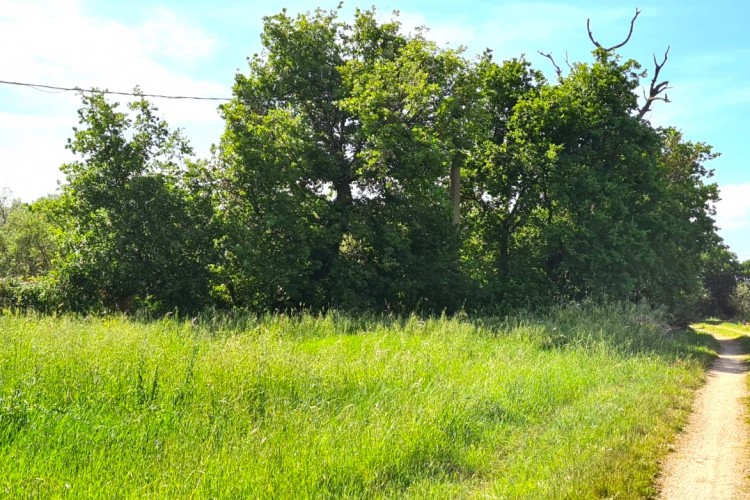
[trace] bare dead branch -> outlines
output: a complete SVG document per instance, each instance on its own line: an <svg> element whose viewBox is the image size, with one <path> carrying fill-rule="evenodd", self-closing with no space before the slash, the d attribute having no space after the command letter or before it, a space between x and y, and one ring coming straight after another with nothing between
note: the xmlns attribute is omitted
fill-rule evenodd
<svg viewBox="0 0 750 500"><path fill-rule="evenodd" d="M666 80L657 83L661 70L668 60L669 51L671 47L668 47L665 52L662 62L660 64L654 54L654 60L655 68L653 77L650 83L648 96L644 91L645 102L638 113L637 117L641 120L650 109L653 102L657 101L670 102L668 96L665 92L669 88L669 82Z"/></svg>
<svg viewBox="0 0 750 500"><path fill-rule="evenodd" d="M563 77L561 68L558 65L554 59L551 53L545 53L541 51L538 51L539 54L549 59L553 65L555 69L558 79L558 80L562 80Z"/></svg>
<svg viewBox="0 0 750 500"><path fill-rule="evenodd" d="M601 48L607 52L611 52L617 49L622 47L628 43L632 35L634 27L635 22L641 12L640 10L636 8L635 14L631 20L630 27L628 34L625 40L620 43L607 48L603 47L594 37L590 25L590 18L587 18L587 27L588 35L591 41L597 48Z"/></svg>

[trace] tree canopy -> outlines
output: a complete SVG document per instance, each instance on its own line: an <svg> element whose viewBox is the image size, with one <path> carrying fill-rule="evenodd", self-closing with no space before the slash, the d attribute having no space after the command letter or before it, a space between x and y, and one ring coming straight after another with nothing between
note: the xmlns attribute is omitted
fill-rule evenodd
<svg viewBox="0 0 750 500"><path fill-rule="evenodd" d="M43 210L47 223L57 228L57 254L38 267L18 274L52 273L70 307L194 309L210 306L272 310L340 308L401 311L487 308L504 309L598 296L663 304L684 314L708 294L727 305L732 292L718 291L726 261L713 219L718 190L705 163L716 156L708 145L686 141L677 129L652 127L647 112L664 87L656 81L667 56L651 77L638 64L595 42L591 62L578 62L551 81L522 57L497 63L489 50L474 59L429 41L424 30L406 33L396 17L383 23L374 10L357 10L351 23L339 19L339 9L294 15L284 12L264 18L261 53L249 58L247 71L236 74L232 101L219 108L226 127L211 160L193 161L187 141L163 121L144 98L132 103L127 114L99 93L83 96L80 124L68 146L81 159L62 167L68 179L61 196ZM639 103L638 90L650 81L651 95Z"/></svg>

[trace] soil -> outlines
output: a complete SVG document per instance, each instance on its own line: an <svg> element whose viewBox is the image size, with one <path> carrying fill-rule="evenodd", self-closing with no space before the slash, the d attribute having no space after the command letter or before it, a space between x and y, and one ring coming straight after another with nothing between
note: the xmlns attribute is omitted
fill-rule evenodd
<svg viewBox="0 0 750 500"><path fill-rule="evenodd" d="M750 498L748 447L750 436L747 421L747 399L748 394L746 357L739 342L715 335L720 345L719 358L714 362L707 375L707 383L699 391L694 402L693 409L685 428L678 438L674 451L664 461L658 485L661 499L739 499Z"/></svg>

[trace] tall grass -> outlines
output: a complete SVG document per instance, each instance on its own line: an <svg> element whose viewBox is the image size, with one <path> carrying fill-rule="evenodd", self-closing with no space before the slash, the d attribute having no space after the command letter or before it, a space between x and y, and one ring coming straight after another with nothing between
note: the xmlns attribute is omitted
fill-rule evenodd
<svg viewBox="0 0 750 500"><path fill-rule="evenodd" d="M705 336L687 331L670 332L645 308L613 305L560 308L547 315L506 318L423 318L356 317L333 313L324 316L204 317L194 324L172 320L139 322L120 317L96 318L0 316L0 495L15 497L220 497L224 498L375 497L465 497L552 498L650 495L657 462L689 407L691 392L700 382L713 345Z"/></svg>

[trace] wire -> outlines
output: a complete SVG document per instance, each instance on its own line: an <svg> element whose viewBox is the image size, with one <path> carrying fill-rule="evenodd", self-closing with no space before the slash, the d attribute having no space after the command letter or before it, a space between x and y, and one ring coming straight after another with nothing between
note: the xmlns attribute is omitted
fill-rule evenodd
<svg viewBox="0 0 750 500"><path fill-rule="evenodd" d="M32 86L29 87L31 88L38 91L53 94L60 94L66 92L62 90L56 90L58 91L52 90L47 90L43 88L39 88Z"/></svg>
<svg viewBox="0 0 750 500"><path fill-rule="evenodd" d="M186 96L181 96L154 94L138 94L130 92L125 92L90 89L83 89L79 87L75 87L69 88L39 84L0 80L0 84L20 86L28 87L39 91L46 92L48 91L43 89L55 90L61 92L68 92L72 91L86 93L96 93L138 97L145 97L180 100L196 100L219 101L231 101L231 98L223 97L208 97Z"/></svg>

